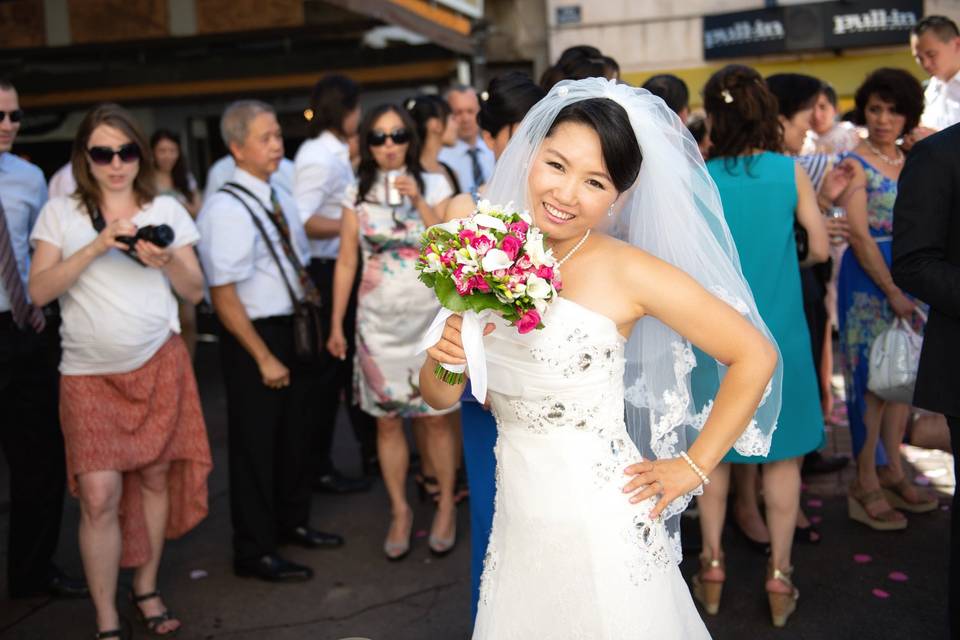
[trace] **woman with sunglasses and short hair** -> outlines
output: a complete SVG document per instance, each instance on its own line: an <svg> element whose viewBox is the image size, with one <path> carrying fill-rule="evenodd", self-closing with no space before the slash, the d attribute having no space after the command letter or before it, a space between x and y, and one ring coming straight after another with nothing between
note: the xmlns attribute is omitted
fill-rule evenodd
<svg viewBox="0 0 960 640"><path fill-rule="evenodd" d="M207 479L212 463L191 362L180 334L175 293L195 304L202 298L203 278L192 247L200 236L186 209L171 196L156 196L150 147L131 115L117 105L106 104L91 109L80 125L70 157L78 188L72 196L53 199L43 208L30 239L35 249L28 286L31 297L40 306L58 298L62 309L60 410L70 491L80 500L79 547L97 616L98 639L123 637L115 600L119 567L134 567L131 598L142 622L153 635L168 635L178 631L181 623L167 608L156 589L157 574L164 538L180 537L207 515Z"/></svg>
<svg viewBox="0 0 960 640"><path fill-rule="evenodd" d="M377 418L378 430L377 444L380 466L391 501L392 519L383 549L388 559L399 560L409 552L413 515L404 491L409 458L402 422L406 417L426 424L431 458L441 491L428 545L434 554L446 555L455 545L456 510L454 502L456 443L448 414L460 407L437 411L427 405L419 393L418 375L425 356L417 353L417 345L439 308L435 295L419 282L415 268L424 229L443 220L440 211L453 191L443 175L423 172L420 162L420 144L413 121L404 109L388 103L371 110L360 127L360 159L358 183L347 190L341 222L341 245L335 268L331 335L327 348L337 358L347 357L344 318L361 251L363 268L357 299L355 372L360 409Z"/></svg>

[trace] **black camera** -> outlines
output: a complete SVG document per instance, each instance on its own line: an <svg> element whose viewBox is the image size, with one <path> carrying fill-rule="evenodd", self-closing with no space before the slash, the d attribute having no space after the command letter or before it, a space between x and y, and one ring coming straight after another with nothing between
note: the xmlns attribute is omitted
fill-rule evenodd
<svg viewBox="0 0 960 640"><path fill-rule="evenodd" d="M142 265L144 264L136 253L135 245L140 239L153 244L160 248L164 248L170 245L175 239L175 234L172 228L168 225L164 224L158 225L148 225L138 228L136 235L132 236L116 236L115 239L125 244L130 248L124 253Z"/></svg>

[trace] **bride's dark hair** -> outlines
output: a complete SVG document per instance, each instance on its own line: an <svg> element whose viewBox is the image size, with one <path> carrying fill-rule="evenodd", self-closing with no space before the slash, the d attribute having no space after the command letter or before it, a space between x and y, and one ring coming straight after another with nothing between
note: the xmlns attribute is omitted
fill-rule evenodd
<svg viewBox="0 0 960 640"><path fill-rule="evenodd" d="M605 165L615 188L622 193L631 187L637 179L642 161L642 154L627 113L623 107L614 101L606 98L591 98L572 103L561 109L547 132L546 137L550 137L558 126L565 123L576 123L591 127L599 137Z"/></svg>

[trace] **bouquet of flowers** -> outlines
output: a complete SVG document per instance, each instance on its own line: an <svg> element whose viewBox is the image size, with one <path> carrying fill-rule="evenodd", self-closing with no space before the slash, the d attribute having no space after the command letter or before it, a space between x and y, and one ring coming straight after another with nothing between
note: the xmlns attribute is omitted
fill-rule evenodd
<svg viewBox="0 0 960 640"><path fill-rule="evenodd" d="M561 288L560 275L552 251L544 248L544 234L534 226L528 212L513 210L512 203L502 207L484 200L478 203L476 212L470 217L433 226L425 231L417 267L422 283L434 290L443 309L428 332L427 343L452 313L461 313L472 328L479 327L480 335L468 345L468 335L463 336L468 361L472 365L471 351L476 352L475 344L482 335L481 316L491 312L503 317L522 334L544 327L542 320L548 304ZM465 367L457 371L453 365L440 365L435 372L440 379L453 384L462 383Z"/></svg>

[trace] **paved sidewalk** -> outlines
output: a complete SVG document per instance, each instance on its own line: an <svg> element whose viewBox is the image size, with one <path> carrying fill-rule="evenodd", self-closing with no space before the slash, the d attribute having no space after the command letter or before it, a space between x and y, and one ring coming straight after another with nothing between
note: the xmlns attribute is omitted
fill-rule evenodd
<svg viewBox="0 0 960 640"><path fill-rule="evenodd" d="M313 525L342 533L348 541L344 549L329 551L286 550L292 558L315 567L317 578L306 584L276 585L234 578L231 571L230 531L226 482L225 401L216 366L215 345L201 343L198 369L216 466L210 482L210 517L188 536L167 545L159 585L184 624L180 639L243 640L256 638L337 640L352 637L374 640L457 640L469 638L469 526L466 508L460 510L458 548L444 560L430 558L424 537L417 538L412 555L399 564L387 563L380 550L386 527L386 496L379 481L370 493L345 497L314 496ZM720 614L706 621L715 638L840 639L945 639L947 543L950 513L942 510L911 518L907 531L885 534L872 531L847 519L845 489L849 471L809 480L802 499L808 514L819 517L824 541L818 546L799 545L795 550L796 582L801 592L800 608L783 631L771 627L763 591L765 559L749 550L737 533L727 528L728 578ZM5 585L0 585L0 638L14 640L92 638L94 612L89 601L6 600ZM954 488L949 454L907 447L907 458L946 495ZM77 505L68 498L57 561L72 574L81 573L76 543ZM358 474L357 453L348 426L340 423L336 444L343 471ZM6 467L0 468L0 536L6 540ZM426 505L416 505L415 531L424 536L432 514ZM843 451L848 446L842 429L831 435L831 446ZM696 558L692 553L681 566L687 578L695 570ZM122 593L122 613L133 621L133 610ZM889 576L895 571L906 575L907 581L896 581ZM696 521L691 522L689 543L695 542ZM6 556L0 556L0 572L5 572ZM867 562L857 563L855 556L870 556ZM136 624L136 638L147 636ZM201 570L205 578L190 577Z"/></svg>

